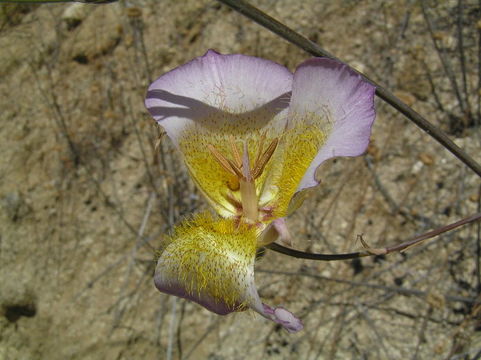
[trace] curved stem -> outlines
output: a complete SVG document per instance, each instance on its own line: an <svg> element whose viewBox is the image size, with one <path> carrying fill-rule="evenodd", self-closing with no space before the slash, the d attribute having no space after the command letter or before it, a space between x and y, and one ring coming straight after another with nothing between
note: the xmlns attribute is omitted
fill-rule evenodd
<svg viewBox="0 0 481 360"><path fill-rule="evenodd" d="M399 252L407 250L412 247L418 245L424 241L464 225L481 220L481 212L470 216L448 225L443 226L428 232L416 236L405 242L383 248L371 248L361 239L362 243L366 251L340 254L318 254L308 253L288 248L275 243L270 244L266 247L272 250L293 257L313 260L326 261L344 260L362 257L388 254L394 252Z"/></svg>
<svg viewBox="0 0 481 360"><path fill-rule="evenodd" d="M266 248L279 253L293 257L312 260L324 261L328 261L345 260L357 258L361 257L370 256L371 254L364 252L360 252L337 254L309 253L285 247L276 243L272 243L266 246Z"/></svg>

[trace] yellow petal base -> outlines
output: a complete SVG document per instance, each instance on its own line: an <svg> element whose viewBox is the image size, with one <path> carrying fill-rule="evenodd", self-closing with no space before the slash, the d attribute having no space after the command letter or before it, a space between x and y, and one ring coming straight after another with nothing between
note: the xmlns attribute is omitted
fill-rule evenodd
<svg viewBox="0 0 481 360"><path fill-rule="evenodd" d="M164 248L160 250L160 255L156 272L162 272L162 277L180 286L193 296L200 297L206 295L229 307L242 309L247 301L248 288L254 279L254 263L256 251L256 242L258 230L254 227L243 224L236 224L233 219L217 219L206 213L200 213L190 220L184 221L175 227L173 235L165 241Z"/></svg>

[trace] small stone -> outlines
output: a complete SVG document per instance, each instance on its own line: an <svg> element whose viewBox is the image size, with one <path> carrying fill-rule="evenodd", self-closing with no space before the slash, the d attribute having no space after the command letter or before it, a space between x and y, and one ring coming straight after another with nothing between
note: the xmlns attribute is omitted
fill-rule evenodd
<svg viewBox="0 0 481 360"><path fill-rule="evenodd" d="M473 195L469 196L469 200L472 202L476 203L480 200L479 198L479 194L471 194Z"/></svg>
<svg viewBox="0 0 481 360"><path fill-rule="evenodd" d="M394 95L407 105L410 106L411 106L415 103L416 99L413 95L405 91L400 91L402 90L395 92Z"/></svg>
<svg viewBox="0 0 481 360"><path fill-rule="evenodd" d="M373 141L371 141L368 146L367 153L372 156L373 160L374 161L376 162L380 160L381 158L381 154L379 149L375 144Z"/></svg>
<svg viewBox="0 0 481 360"><path fill-rule="evenodd" d="M118 31L121 27L120 19L117 13L117 8L114 4L108 6L96 7L83 22L76 36L75 42L73 42L70 55L72 59L83 59L88 62L93 59L101 56L113 51L115 47L119 44L122 33Z"/></svg>
<svg viewBox="0 0 481 360"><path fill-rule="evenodd" d="M439 355L443 354L446 350L446 346L447 341L439 341L434 347L434 352Z"/></svg>
<svg viewBox="0 0 481 360"><path fill-rule="evenodd" d="M11 192L2 197L1 202L3 208L10 220L14 222L20 220L24 217L31 211L30 207L26 203L20 193L16 192Z"/></svg>
<svg viewBox="0 0 481 360"><path fill-rule="evenodd" d="M429 292L426 297L426 300L428 304L432 307L436 309L441 310L445 307L445 299L443 295L435 292Z"/></svg>
<svg viewBox="0 0 481 360"><path fill-rule="evenodd" d="M433 32L433 38L436 40L442 40L444 38L445 34L443 32L437 31L438 32Z"/></svg>
<svg viewBox="0 0 481 360"><path fill-rule="evenodd" d="M140 18L142 15L142 11L140 8L136 7L129 7L125 9L125 11L126 15L131 18Z"/></svg>
<svg viewBox="0 0 481 360"><path fill-rule="evenodd" d="M433 164L434 162L434 160L432 156L426 153L420 153L419 156L419 160L425 165L429 166Z"/></svg>
<svg viewBox="0 0 481 360"><path fill-rule="evenodd" d="M424 162L418 161L413 165L411 170L412 174L416 174L420 172L424 165L423 163Z"/></svg>
<svg viewBox="0 0 481 360"><path fill-rule="evenodd" d="M82 3L74 3L66 8L61 17L62 20L66 22L69 29L73 29L79 25L87 18L89 10L89 5Z"/></svg>
<svg viewBox="0 0 481 360"><path fill-rule="evenodd" d="M351 67L355 69L356 70L361 73L365 73L367 71L366 66L362 63L358 61L354 60L355 61L350 62Z"/></svg>

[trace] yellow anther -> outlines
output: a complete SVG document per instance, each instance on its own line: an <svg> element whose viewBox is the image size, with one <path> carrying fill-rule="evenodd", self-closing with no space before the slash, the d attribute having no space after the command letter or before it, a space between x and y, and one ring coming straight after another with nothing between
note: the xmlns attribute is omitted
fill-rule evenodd
<svg viewBox="0 0 481 360"><path fill-rule="evenodd" d="M238 172L236 172L234 164L223 156L213 145L208 144L207 147L214 157L223 168L230 173L236 176L237 176Z"/></svg>
<svg viewBox="0 0 481 360"><path fill-rule="evenodd" d="M256 179L262 174L266 165L272 156L278 144L278 140L276 137L269 145L265 152L260 156L259 157L254 166L254 168L252 172L252 176Z"/></svg>
<svg viewBox="0 0 481 360"><path fill-rule="evenodd" d="M229 138L232 151L234 158L235 163L239 169L242 165L242 159L240 154L238 150L236 144L235 139L231 134L230 138Z"/></svg>
<svg viewBox="0 0 481 360"><path fill-rule="evenodd" d="M259 160L262 155L263 148L266 137L265 132L261 135L260 139L259 146L255 162L255 164L259 162Z"/></svg>
<svg viewBox="0 0 481 360"><path fill-rule="evenodd" d="M249 182L257 179L261 175L276 149L279 141L277 138L273 139L265 151L263 151L266 135L262 134L260 141L256 159L251 168L246 142L244 145L243 155L240 154L236 144L235 138L232 136L229 137L229 141L232 153L233 159L232 161L220 153L213 145L209 144L208 149L221 166L227 171L233 175L238 177L239 180L243 179Z"/></svg>

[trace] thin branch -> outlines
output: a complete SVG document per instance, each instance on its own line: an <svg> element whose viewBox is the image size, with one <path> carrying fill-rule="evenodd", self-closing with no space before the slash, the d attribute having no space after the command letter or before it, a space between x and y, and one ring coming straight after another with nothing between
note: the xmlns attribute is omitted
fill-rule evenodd
<svg viewBox="0 0 481 360"><path fill-rule="evenodd" d="M477 57L478 65L478 72L478 76L477 91L476 90L477 96L477 110L476 123L478 126L481 125L481 27L478 26L478 32L477 30L478 40L478 45L477 43L478 51ZM480 6L481 8L481 0L478 1L478 6Z"/></svg>
<svg viewBox="0 0 481 360"><path fill-rule="evenodd" d="M448 58L443 50L439 45L434 32L433 27L426 8L425 0L422 0L421 3L422 12L427 26L428 31L432 40L433 44L446 76L451 84L452 89L457 99L461 112L465 115L465 108L463 99L461 95L457 81L451 66Z"/></svg>
<svg viewBox="0 0 481 360"><path fill-rule="evenodd" d="M358 309L358 313L364 320L367 324L368 326L374 334L377 339L376 343L377 345L376 347L380 348L380 349L385 354L381 357L386 359L389 358L390 353L387 347L385 346L384 341L384 337L382 333L384 330L379 331L376 325L376 324L371 318L368 313L368 309L363 309L361 305L360 304L355 307Z"/></svg>
<svg viewBox="0 0 481 360"><path fill-rule="evenodd" d="M11 3L32 4L52 3L56 3L78 2L93 4L105 4L115 2L119 1L117 0L0 0L0 3Z"/></svg>
<svg viewBox="0 0 481 360"><path fill-rule="evenodd" d="M391 246L386 248L386 254L393 252L402 251L409 249L413 246L417 245L421 242L439 235L446 232L450 231L467 224L475 222L481 220L481 213L477 213L469 217L464 218L454 223L447 225L441 227L423 234L415 237L411 240L398 245Z"/></svg>
<svg viewBox="0 0 481 360"><path fill-rule="evenodd" d="M361 287L395 293L406 296L414 296L422 298L425 298L429 293L425 291L399 286L389 286L364 282L353 281L344 279L328 277L307 272L295 272L260 269L256 269L256 272L261 273L289 276L296 276L307 277L315 279L344 284L356 287ZM481 300L477 297L466 297L458 295L443 295L444 299L449 302L459 302L469 304L478 304Z"/></svg>
<svg viewBox="0 0 481 360"><path fill-rule="evenodd" d="M422 64L423 65L427 78L427 79L430 85L432 95L433 95L434 99L439 111L442 113L446 113L450 114L444 109L444 107L441 102L437 92L433 77L429 68L426 62L423 59Z"/></svg>
<svg viewBox="0 0 481 360"><path fill-rule="evenodd" d="M477 223L477 232L476 253L476 280L477 278L476 284L477 282L476 290L478 294L481 293L481 223ZM477 208L478 212L481 212L481 184L478 191L478 204Z"/></svg>
<svg viewBox="0 0 481 360"><path fill-rule="evenodd" d="M396 203L394 199L383 185L380 180L375 171L372 159L369 155L364 157L365 163L373 178L375 184L377 188L387 203L390 209L391 215L395 215L400 212L400 205Z"/></svg>
<svg viewBox="0 0 481 360"><path fill-rule="evenodd" d="M209 325L207 329L206 329L195 343L194 343L189 351L183 359L184 360L188 360L197 348L214 329L219 325L221 317L216 317L216 320Z"/></svg>
<svg viewBox="0 0 481 360"><path fill-rule="evenodd" d="M466 102L466 107L467 115L471 118L471 105L469 100L468 85L467 79L466 58L464 51L464 43L463 24L463 20L462 16L464 5L462 0L458 0L457 13L457 25L458 47L462 79L462 87L464 98Z"/></svg>
<svg viewBox="0 0 481 360"><path fill-rule="evenodd" d="M481 177L481 165L475 161L472 157L459 147L441 130L436 127L415 111L400 100L389 91L356 70L351 68L351 70L356 72L373 85L376 86L376 95L389 104L404 115L441 144L477 174ZM315 43L311 41L243 0L216 0L226 5L283 38L314 56L319 56L328 57L336 60L341 61L332 54L328 52Z"/></svg>
<svg viewBox="0 0 481 360"><path fill-rule="evenodd" d="M130 260L126 271L120 293L119 300L122 299L127 288L130 280L130 276L132 272L138 250L138 249L142 247L144 232L151 214L153 206L153 203L156 198L156 195L153 191L148 198L144 213L138 232L137 241L136 245L132 248L130 256ZM125 308L118 308L114 315L113 328L117 327L121 320L125 310Z"/></svg>
<svg viewBox="0 0 481 360"><path fill-rule="evenodd" d="M297 258L322 261L328 261L345 260L357 258L361 257L370 256L370 254L366 252L358 252L338 254L309 253L285 247L276 243L272 243L266 246L266 247L271 250L282 254Z"/></svg>
<svg viewBox="0 0 481 360"><path fill-rule="evenodd" d="M172 360L173 348L175 333L176 311L177 313L176 307L178 298L176 297L172 297L171 317L170 319L169 326L168 343L166 355L166 359L168 360Z"/></svg>
<svg viewBox="0 0 481 360"><path fill-rule="evenodd" d="M359 236L361 242L365 248L365 251L339 254L330 254L310 253L288 248L278 244L274 243L268 245L267 248L274 251L293 257L313 260L326 261L344 260L357 258L376 255L386 255L393 252L401 252L419 244L424 241L464 225L481 220L481 213L476 214L462 219L456 222L416 236L409 240L400 244L390 246L383 248L372 248L368 246L361 236Z"/></svg>
<svg viewBox="0 0 481 360"><path fill-rule="evenodd" d="M182 300L179 318L177 325L177 329L176 334L177 344L178 358L182 360L183 355L182 338L181 334L182 328L182 322L184 318L185 312L186 302Z"/></svg>

